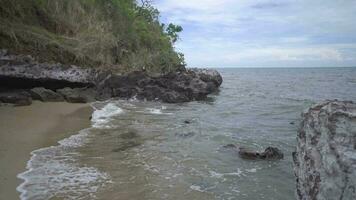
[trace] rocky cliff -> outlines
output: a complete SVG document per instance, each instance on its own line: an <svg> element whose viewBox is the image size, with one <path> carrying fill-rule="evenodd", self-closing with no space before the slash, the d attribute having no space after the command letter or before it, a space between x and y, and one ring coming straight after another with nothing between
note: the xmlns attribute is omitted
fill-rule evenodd
<svg viewBox="0 0 356 200"><path fill-rule="evenodd" d="M89 102L97 100L105 100L111 98L130 98L135 97L139 99L153 101L160 101L170 103L186 102L196 100L203 100L210 93L217 91L222 82L222 78L216 70L191 69L153 76L143 71L135 71L125 74L115 74L110 71L90 68L81 68L76 66L59 64L39 63L30 56L8 54L7 50L0 50L0 103L12 103L20 105L27 105L31 104L32 99L44 101L56 101L65 100L69 102L78 103Z"/></svg>
<svg viewBox="0 0 356 200"><path fill-rule="evenodd" d="M338 101L329 101L313 106L302 114L303 119L298 132L296 152L293 155L295 165L294 170L297 181L297 199L303 200L340 199L349 200L356 199L356 104L349 102Z"/></svg>

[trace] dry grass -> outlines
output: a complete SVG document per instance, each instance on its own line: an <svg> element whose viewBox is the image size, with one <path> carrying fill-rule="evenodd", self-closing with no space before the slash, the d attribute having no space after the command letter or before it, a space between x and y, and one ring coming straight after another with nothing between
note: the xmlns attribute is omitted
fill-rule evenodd
<svg viewBox="0 0 356 200"><path fill-rule="evenodd" d="M116 71L130 71L145 68L151 71L165 71L175 70L181 62L178 56L162 31L154 27L158 26L141 20L138 24L137 19L131 16L133 12L131 7L116 11L115 15L111 15L110 4L100 4L95 0L0 0L0 48L6 48L13 52L20 53L30 54L41 61L52 62L60 62L66 64L74 64L87 67L102 67L109 68ZM145 31L143 36L136 32L136 26L144 24ZM115 3L128 2L131 0L116 0ZM146 44L145 41L154 44ZM104 2L112 2L108 0Z"/></svg>

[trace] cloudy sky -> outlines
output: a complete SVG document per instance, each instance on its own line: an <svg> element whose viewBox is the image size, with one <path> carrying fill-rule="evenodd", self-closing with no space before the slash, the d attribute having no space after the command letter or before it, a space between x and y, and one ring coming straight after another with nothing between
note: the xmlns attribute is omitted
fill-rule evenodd
<svg viewBox="0 0 356 200"><path fill-rule="evenodd" d="M176 49L184 53L189 67L321 67L344 66L356 66L356 0L154 0L154 4L161 11L161 21L170 22L181 25L184 29L180 40L176 45Z"/></svg>

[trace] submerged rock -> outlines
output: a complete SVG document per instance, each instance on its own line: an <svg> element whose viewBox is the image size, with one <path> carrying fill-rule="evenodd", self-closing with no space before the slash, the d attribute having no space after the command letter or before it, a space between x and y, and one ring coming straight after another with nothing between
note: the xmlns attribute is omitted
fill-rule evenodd
<svg viewBox="0 0 356 200"><path fill-rule="evenodd" d="M260 152L252 151L242 147L240 147L239 150L239 154L241 158L248 159L257 159L268 160L272 160L283 159L284 155L282 151L275 147L267 147L264 152Z"/></svg>
<svg viewBox="0 0 356 200"><path fill-rule="evenodd" d="M10 91L4 91L0 92L0 103L11 104L15 105L16 106L24 106L31 105L32 103L32 99L30 94L23 90L12 90Z"/></svg>
<svg viewBox="0 0 356 200"><path fill-rule="evenodd" d="M325 199L343 199L347 200L356 199L356 104L351 102L339 101L328 101L323 103L315 105L303 113L303 120L299 129L297 139L297 145L296 152L293 153L294 166L294 170L297 182L297 199L303 200L308 199L318 200Z"/></svg>
<svg viewBox="0 0 356 200"><path fill-rule="evenodd" d="M142 143L139 141L133 140L129 140L131 141L126 141L122 142L117 146L120 146L112 150L112 152L122 152L130 149L141 145Z"/></svg>
<svg viewBox="0 0 356 200"><path fill-rule="evenodd" d="M184 120L184 123L186 124L190 124L193 123L189 120Z"/></svg>
<svg viewBox="0 0 356 200"><path fill-rule="evenodd" d="M132 130L130 130L121 134L120 135L119 137L122 139L134 139L138 137L139 137L139 135L136 131Z"/></svg>
<svg viewBox="0 0 356 200"><path fill-rule="evenodd" d="M238 147L234 144L226 144L228 145L224 145L223 148L228 149L237 149Z"/></svg>
<svg viewBox="0 0 356 200"><path fill-rule="evenodd" d="M185 138L189 138L195 136L195 133L193 132L188 132L186 133L176 133L175 135L178 137Z"/></svg>
<svg viewBox="0 0 356 200"><path fill-rule="evenodd" d="M34 88L30 90L30 92L32 99L37 100L39 100L45 102L59 102L64 101L64 97L59 94L51 90L46 89L42 87L38 88Z"/></svg>

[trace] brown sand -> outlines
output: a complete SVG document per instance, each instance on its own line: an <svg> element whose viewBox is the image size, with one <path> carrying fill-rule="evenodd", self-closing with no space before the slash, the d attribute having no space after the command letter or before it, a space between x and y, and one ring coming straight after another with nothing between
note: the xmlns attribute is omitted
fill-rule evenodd
<svg viewBox="0 0 356 200"><path fill-rule="evenodd" d="M14 200L19 199L19 194L15 188L22 182L16 176L25 170L26 164L30 157L30 152L37 149L54 145L60 140L69 136L80 130L90 126L90 122L89 117L91 116L92 110L88 104L72 104L60 102L58 103L48 103L34 102L31 106L17 107L0 106L0 200Z"/></svg>

